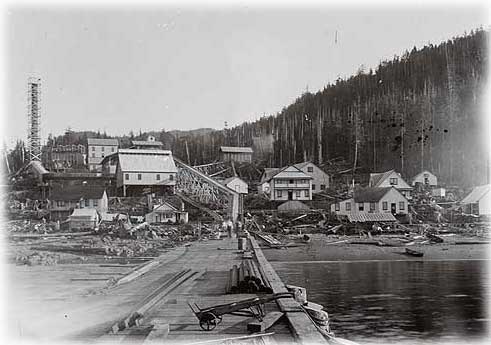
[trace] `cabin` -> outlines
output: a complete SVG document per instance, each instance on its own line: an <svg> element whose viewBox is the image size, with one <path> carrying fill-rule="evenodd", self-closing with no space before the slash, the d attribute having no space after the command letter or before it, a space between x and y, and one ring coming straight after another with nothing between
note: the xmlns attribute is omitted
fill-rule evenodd
<svg viewBox="0 0 491 345"><path fill-rule="evenodd" d="M474 187L472 191L465 197L460 201L461 208L464 213L469 214L480 216L491 216L491 184Z"/></svg>
<svg viewBox="0 0 491 345"><path fill-rule="evenodd" d="M413 177L412 182L411 181L412 186L416 186L416 184L420 184L424 186L436 186L438 185L438 181L436 176L427 170L425 170Z"/></svg>
<svg viewBox="0 0 491 345"><path fill-rule="evenodd" d="M411 194L412 188L402 177L400 173L398 173L394 170L390 170L385 172L379 173L370 173L369 187L393 187L397 189L403 196L409 200L411 200Z"/></svg>
<svg viewBox="0 0 491 345"><path fill-rule="evenodd" d="M223 184L223 185L236 192L240 194L248 194L248 184L244 181L238 177L234 176L235 177L230 177L220 182Z"/></svg>
<svg viewBox="0 0 491 345"><path fill-rule="evenodd" d="M294 166L287 166L286 168L280 169L271 177L269 181L264 181L269 183L270 189L269 196L270 200L275 201L302 200L312 200L311 183L312 177L306 174L302 171Z"/></svg>
<svg viewBox="0 0 491 345"><path fill-rule="evenodd" d="M294 165L294 166L302 171L306 174L312 177L312 193L318 193L323 191L329 188L329 175L327 174L321 169L313 163L309 161L306 162L298 163Z"/></svg>
<svg viewBox="0 0 491 345"><path fill-rule="evenodd" d="M400 191L392 186L387 187L375 187L359 188L355 189L353 198L341 201L331 205L331 212L332 212L338 215L349 215L359 213L388 213L395 215L408 214L408 201Z"/></svg>
<svg viewBox="0 0 491 345"><path fill-rule="evenodd" d="M75 185L70 185L66 186L57 186L52 189L48 198L48 209L50 213L50 218L52 221L61 220L65 220L72 214L74 209L93 209L100 213L106 213L108 210L108 199L105 188L101 186Z"/></svg>
<svg viewBox="0 0 491 345"><path fill-rule="evenodd" d="M145 215L145 221L148 223L188 223L188 212L184 211L183 204L180 210L168 202L163 201L161 204L153 206L153 210Z"/></svg>
<svg viewBox="0 0 491 345"><path fill-rule="evenodd" d="M231 161L238 162L245 162L252 163L252 157L253 151L251 147L236 147L220 146L220 160L223 162L227 162Z"/></svg>
<svg viewBox="0 0 491 345"><path fill-rule="evenodd" d="M116 186L118 195L127 196L139 196L146 193L155 193L162 195L167 193L173 194L176 183L177 169L171 151L166 150L144 149L120 149L116 155L109 158L104 163L104 172L111 168L111 164L116 164L115 174L116 176Z"/></svg>

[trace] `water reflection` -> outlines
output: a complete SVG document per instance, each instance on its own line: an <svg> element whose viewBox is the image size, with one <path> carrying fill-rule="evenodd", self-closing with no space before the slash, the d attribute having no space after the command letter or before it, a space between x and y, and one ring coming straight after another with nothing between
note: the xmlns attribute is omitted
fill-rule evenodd
<svg viewBox="0 0 491 345"><path fill-rule="evenodd" d="M463 338L467 340L478 339L488 335L489 318L486 307L488 276L485 261L412 261L400 262L383 261L379 262L337 263L300 263L272 262L281 278L290 284L307 287L309 300L325 305L331 317L332 327L336 335L353 339L376 338L380 340L384 337L391 341L415 339L432 339L437 338L450 340Z"/></svg>

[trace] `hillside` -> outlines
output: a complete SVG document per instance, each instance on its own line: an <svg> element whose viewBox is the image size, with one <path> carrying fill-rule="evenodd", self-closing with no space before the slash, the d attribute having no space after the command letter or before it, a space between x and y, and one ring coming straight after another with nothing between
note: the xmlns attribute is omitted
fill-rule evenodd
<svg viewBox="0 0 491 345"><path fill-rule="evenodd" d="M486 141L489 135L483 125L484 114L481 110L484 99L484 90L487 80L487 31L479 30L437 45L430 45L407 52L391 61L382 62L375 71L361 71L347 80L340 79L314 94L306 93L275 115L264 117L252 123L245 123L228 130L175 137L170 142L175 155L185 159L188 150L192 165L216 160L220 144L248 146L271 142L262 146L262 158L271 165L280 166L305 160L311 160L322 165L326 161L340 156L353 163L355 152L355 142L358 142L358 167L368 171L380 171L395 168L409 178L424 168L432 171L448 184L472 185L486 182Z"/></svg>

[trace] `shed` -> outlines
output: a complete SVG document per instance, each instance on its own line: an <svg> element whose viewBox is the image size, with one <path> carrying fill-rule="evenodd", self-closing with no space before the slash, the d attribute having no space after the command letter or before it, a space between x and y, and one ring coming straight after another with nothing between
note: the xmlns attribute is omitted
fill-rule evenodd
<svg viewBox="0 0 491 345"><path fill-rule="evenodd" d="M72 213L69 218L69 230L74 230L93 229L97 226L99 219L99 215L95 209L84 208L86 209L74 209Z"/></svg>
<svg viewBox="0 0 491 345"><path fill-rule="evenodd" d="M473 188L473 189L460 203L462 206L465 213L477 215L491 215L491 183L486 185L478 186Z"/></svg>
<svg viewBox="0 0 491 345"><path fill-rule="evenodd" d="M234 176L235 177L230 177L222 181L222 184L240 194L248 194L248 184L244 181L238 177Z"/></svg>
<svg viewBox="0 0 491 345"><path fill-rule="evenodd" d="M220 146L220 155L221 161L226 161L247 162L252 162L252 155L253 151L251 147L236 147Z"/></svg>
<svg viewBox="0 0 491 345"><path fill-rule="evenodd" d="M178 209L172 205L168 202L163 202L162 204L154 206L153 210L145 215L145 221L148 223L168 223L172 222L173 223L179 222L188 223L188 212L183 211Z"/></svg>
<svg viewBox="0 0 491 345"><path fill-rule="evenodd" d="M413 187L414 186L418 183L423 184L421 185L436 186L438 185L437 177L434 174L427 170L425 170L414 176L411 182Z"/></svg>
<svg viewBox="0 0 491 345"><path fill-rule="evenodd" d="M309 211L310 207L303 203L299 201L295 200L290 200L278 206L278 211L283 212L292 212L290 211L298 212Z"/></svg>

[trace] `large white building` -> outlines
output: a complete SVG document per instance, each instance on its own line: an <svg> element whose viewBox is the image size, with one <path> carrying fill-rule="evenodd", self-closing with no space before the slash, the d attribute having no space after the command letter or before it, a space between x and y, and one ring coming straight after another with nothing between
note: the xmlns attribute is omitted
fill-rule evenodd
<svg viewBox="0 0 491 345"><path fill-rule="evenodd" d="M312 177L306 174L302 171L294 166L289 166L282 169L278 169L268 180L264 180L261 187L268 195L269 193L270 200L276 201L299 200L312 200L312 192L311 185Z"/></svg>
<svg viewBox="0 0 491 345"><path fill-rule="evenodd" d="M321 169L312 162L307 161L307 162L298 163L293 166L299 169L306 174L312 177L312 193L318 193L323 191L327 188L329 188L329 176Z"/></svg>
<svg viewBox="0 0 491 345"><path fill-rule="evenodd" d="M377 187L359 188L355 189L353 198L341 201L331 205L331 211L339 215L348 215L360 213L390 213L394 215L399 214L408 214L408 201L400 191L392 186L388 187Z"/></svg>
<svg viewBox="0 0 491 345"><path fill-rule="evenodd" d="M151 149L146 150L140 149L120 149L117 154L108 157L104 160L103 171L109 173L114 169L116 176L116 182L118 194L123 196L140 195L146 191L155 192L159 194L166 192L173 192L176 184L177 170L171 151Z"/></svg>
<svg viewBox="0 0 491 345"><path fill-rule="evenodd" d="M87 152L87 161L88 167L90 171L99 172L102 170L102 162L105 157L112 154L118 152L119 143L117 139L108 139L88 138L87 141L88 145Z"/></svg>

